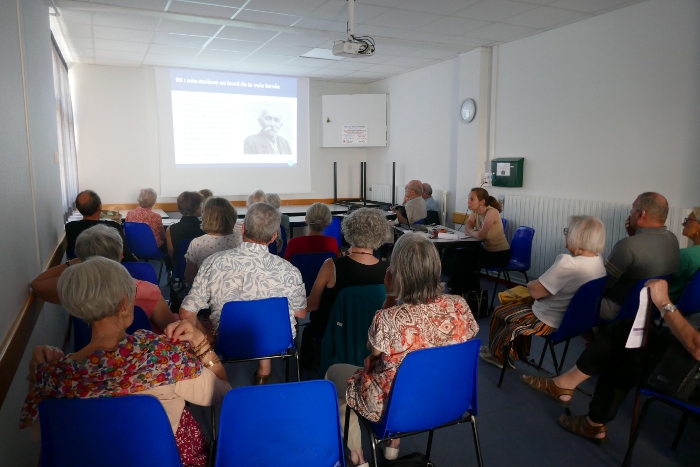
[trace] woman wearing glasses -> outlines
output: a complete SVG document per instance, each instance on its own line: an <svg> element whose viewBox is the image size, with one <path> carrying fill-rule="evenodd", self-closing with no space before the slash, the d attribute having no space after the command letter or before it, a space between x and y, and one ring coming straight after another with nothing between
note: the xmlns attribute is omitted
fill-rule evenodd
<svg viewBox="0 0 700 467"><path fill-rule="evenodd" d="M683 292L686 286L693 276L700 268L700 223L698 219L700 216L700 207L694 207L692 211L684 221L682 235L691 240L692 246L680 250L680 262L678 271L669 278L669 295L673 303L677 303Z"/></svg>
<svg viewBox="0 0 700 467"><path fill-rule="evenodd" d="M599 219L589 216L572 216L570 223L564 231L566 238L566 248L571 253L558 255L553 265L536 280L531 281L526 285L534 303L517 302L496 308L490 327L489 345L481 347L480 358L500 368L505 364L512 368L520 353L527 355L529 348L529 341L518 340L508 356L503 354L503 347L520 336L543 336L554 332L562 322L564 314L573 295L585 283L604 276L606 272L601 255L604 250L605 242L605 228Z"/></svg>

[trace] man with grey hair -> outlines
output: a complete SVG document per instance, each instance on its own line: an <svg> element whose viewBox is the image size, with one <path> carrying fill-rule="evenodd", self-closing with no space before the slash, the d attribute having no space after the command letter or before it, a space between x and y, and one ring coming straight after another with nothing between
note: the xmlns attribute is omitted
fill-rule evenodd
<svg viewBox="0 0 700 467"><path fill-rule="evenodd" d="M197 320L197 311L208 308L211 310L210 319L214 329L218 329L222 307L229 301L244 301L275 297L288 297L291 333L296 336L295 317L302 318L306 316L306 296L305 287L298 269L280 257L269 254L268 245L275 241L280 224L280 214L274 207L266 203L256 203L248 208L242 230L243 242L236 248L219 252L208 257L200 267L189 294L184 300L180 309L180 317L189 321L205 332L204 326ZM261 360L254 384L266 384L269 378L270 370L270 360Z"/></svg>
<svg viewBox="0 0 700 467"><path fill-rule="evenodd" d="M396 213L398 222L402 224L412 225L426 218L427 214L426 201L422 198L423 188L423 184L418 180L410 180L405 187L404 209L398 209L392 206L391 210Z"/></svg>
<svg viewBox="0 0 700 467"><path fill-rule="evenodd" d="M261 129L259 133L247 137L244 142L244 154L292 154L291 148L287 140L278 134L283 124L281 120L281 112L266 108L262 110L258 120Z"/></svg>
<svg viewBox="0 0 700 467"><path fill-rule="evenodd" d="M678 270L680 259L679 244L675 235L664 226L668 212L668 202L662 195L652 192L645 192L638 196L634 202L625 226L629 236L616 243L605 265L606 270L609 276L601 303L600 317L609 321L615 318L627 296L637 282L644 279L673 274Z"/></svg>
<svg viewBox="0 0 700 467"><path fill-rule="evenodd" d="M424 182L422 185L423 187L422 197L425 201L427 211L434 211L436 212L440 210L436 202L432 196L433 192L432 188L430 184Z"/></svg>

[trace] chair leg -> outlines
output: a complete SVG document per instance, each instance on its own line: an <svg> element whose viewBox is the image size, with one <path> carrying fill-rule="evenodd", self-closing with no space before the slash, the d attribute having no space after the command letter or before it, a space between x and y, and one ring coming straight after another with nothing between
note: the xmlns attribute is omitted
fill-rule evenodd
<svg viewBox="0 0 700 467"><path fill-rule="evenodd" d="M513 343L512 341L503 347L504 353L504 359L498 384L497 387L500 388L503 380L508 363L508 357Z"/></svg>
<svg viewBox="0 0 700 467"><path fill-rule="evenodd" d="M476 454L477 458L478 466L483 467L483 461L478 434L475 416L471 415L470 418L472 428Z"/></svg>
<svg viewBox="0 0 700 467"><path fill-rule="evenodd" d="M377 457L377 450L378 444L376 438L370 429L370 437L372 449L373 463L373 467L378 467L379 465Z"/></svg>
<svg viewBox="0 0 700 467"><path fill-rule="evenodd" d="M289 362L290 358L288 357L286 358L284 358L285 364L285 382L289 382Z"/></svg>
<svg viewBox="0 0 700 467"><path fill-rule="evenodd" d="M434 430L430 430L429 433L427 446L426 451L425 457L430 458L432 443L433 438Z"/></svg>
<svg viewBox="0 0 700 467"><path fill-rule="evenodd" d="M549 339L546 339L544 345L539 363L537 367L538 370L541 370L544 358L545 358L546 353L548 346L552 344L551 343Z"/></svg>
<svg viewBox="0 0 700 467"><path fill-rule="evenodd" d="M490 307L490 311L493 311L494 307L494 302L498 285L498 282L500 278L501 272L502 271L498 271L494 285L494 287L492 295Z"/></svg>
<svg viewBox="0 0 700 467"><path fill-rule="evenodd" d="M296 364L297 380L299 382L301 382L300 373L300 369L298 352L296 353L295 354L295 360Z"/></svg>
<svg viewBox="0 0 700 467"><path fill-rule="evenodd" d="M351 459L350 452L348 445L349 422L350 420L350 412L352 409L346 405L345 414L344 426L343 439L343 445L346 459Z"/></svg>
<svg viewBox="0 0 700 467"><path fill-rule="evenodd" d="M561 359L560 363L558 368L557 375L560 375L563 368L564 363L567 353L570 341L570 339L567 339Z"/></svg>
<svg viewBox="0 0 700 467"><path fill-rule="evenodd" d="M522 271L522 274L523 272L525 278L525 282L528 283L529 281L526 271Z"/></svg>
<svg viewBox="0 0 700 467"><path fill-rule="evenodd" d="M690 416L689 412L684 411L675 436L672 446L672 450L676 450L679 443L681 437L684 431L685 426Z"/></svg>
<svg viewBox="0 0 700 467"><path fill-rule="evenodd" d="M210 467L215 465L216 447L216 423L215 425L216 417L216 406L212 405L211 408L211 421L212 439L210 440L209 455L209 459L208 464Z"/></svg>
<svg viewBox="0 0 700 467"><path fill-rule="evenodd" d="M656 399L653 397L649 397L645 402L642 409L638 420L633 432L632 433L629 440L628 447L625 457L622 463L623 467L631 467L632 457L632 453L637 440L641 425L646 415L649 405Z"/></svg>
<svg viewBox="0 0 700 467"><path fill-rule="evenodd" d="M165 260L161 259L159 271L158 280L159 286L161 282L161 281L163 265L164 265L164 261Z"/></svg>
<svg viewBox="0 0 700 467"><path fill-rule="evenodd" d="M555 372L558 376L559 375L558 364L557 357L556 359L556 354L554 350L554 346L550 341L550 350L554 366Z"/></svg>

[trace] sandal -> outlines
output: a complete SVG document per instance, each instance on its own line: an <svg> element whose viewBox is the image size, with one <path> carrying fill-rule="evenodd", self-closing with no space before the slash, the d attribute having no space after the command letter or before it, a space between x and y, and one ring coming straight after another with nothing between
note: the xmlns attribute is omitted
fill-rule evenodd
<svg viewBox="0 0 700 467"><path fill-rule="evenodd" d="M253 385L264 385L268 384L270 376L269 374L267 375L261 375L257 373L257 370L254 374L253 381Z"/></svg>
<svg viewBox="0 0 700 467"><path fill-rule="evenodd" d="M551 378L528 375L521 375L521 380L526 384L536 390L554 399L563 407L569 407L571 403L571 399L565 401L560 398L562 396L573 396L573 390L561 388L556 385Z"/></svg>
<svg viewBox="0 0 700 467"><path fill-rule="evenodd" d="M607 429L606 425L598 426L594 426L590 425L586 416L576 416L562 415L558 422L561 427L567 431L582 437L587 440L596 444L606 444L610 441L607 436L597 439L596 434L605 433Z"/></svg>

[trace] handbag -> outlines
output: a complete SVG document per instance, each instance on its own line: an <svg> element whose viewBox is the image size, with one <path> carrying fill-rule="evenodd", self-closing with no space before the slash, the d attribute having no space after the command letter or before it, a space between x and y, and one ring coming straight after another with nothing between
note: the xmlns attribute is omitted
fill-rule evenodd
<svg viewBox="0 0 700 467"><path fill-rule="evenodd" d="M649 377L647 382L649 387L662 394L688 403L700 383L700 363L692 357L679 341L675 341L665 352L657 366Z"/></svg>
<svg viewBox="0 0 700 467"><path fill-rule="evenodd" d="M498 293L499 300L502 305L509 304L516 302L520 302L525 305L530 305L534 303L534 299L531 297L527 287L523 286L518 286Z"/></svg>
<svg viewBox="0 0 700 467"><path fill-rule="evenodd" d="M380 463L381 467L435 467L435 464L423 454L418 452L414 452L406 455L394 460L385 462L381 464Z"/></svg>
<svg viewBox="0 0 700 467"><path fill-rule="evenodd" d="M465 294L464 297L473 315L476 319L480 319L489 316L488 291L489 290L483 289L476 291L470 291Z"/></svg>

